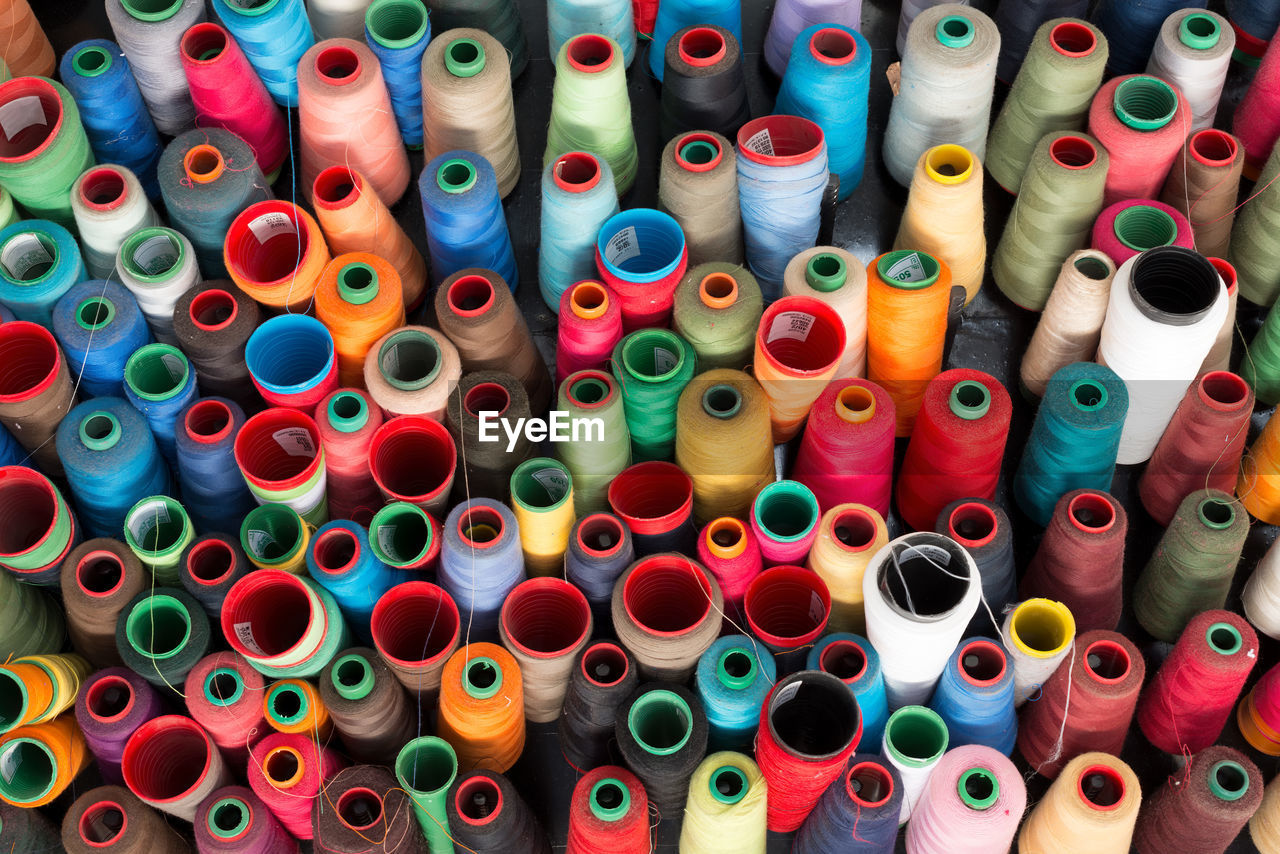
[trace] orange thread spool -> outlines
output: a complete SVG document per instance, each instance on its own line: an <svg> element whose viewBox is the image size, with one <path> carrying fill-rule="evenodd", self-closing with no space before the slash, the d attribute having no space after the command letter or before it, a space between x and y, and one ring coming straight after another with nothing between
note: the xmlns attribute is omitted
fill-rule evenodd
<svg viewBox="0 0 1280 854"><path fill-rule="evenodd" d="M395 268L386 260L368 252L351 252L337 257L328 264L315 292L316 317L331 331L337 356L341 386L364 388L364 363L367 353L382 336L405 324L406 315L400 278Z"/></svg>
<svg viewBox="0 0 1280 854"><path fill-rule="evenodd" d="M753 363L754 375L768 398L774 443L786 442L800 431L812 405L835 374L845 351L846 337L844 325L838 313L828 304L812 297L786 295L765 310L757 330Z"/></svg>
<svg viewBox="0 0 1280 854"><path fill-rule="evenodd" d="M318 224L306 211L288 201L268 200L253 204L240 213L230 226L224 245L224 262L233 281L249 297L264 305L293 312L301 312L308 308L321 277L331 257Z"/></svg>
<svg viewBox="0 0 1280 854"><path fill-rule="evenodd" d="M1269 524L1280 524L1280 419L1273 415L1268 421L1259 436L1245 454L1235 492L1249 513L1260 521Z"/></svg>
<svg viewBox="0 0 1280 854"><path fill-rule="evenodd" d="M263 695L263 709L266 720L271 727L279 732L303 734L319 741L326 739L332 731L332 719L317 690L310 682L300 679L285 679L273 683Z"/></svg>
<svg viewBox="0 0 1280 854"><path fill-rule="evenodd" d="M416 309L424 300L426 289L426 262L396 219L358 171L344 165L323 169L312 184L312 197L317 219L332 252L336 255L357 252L368 252L383 258L396 269L400 277L403 301L409 311Z"/></svg>
<svg viewBox="0 0 1280 854"><path fill-rule="evenodd" d="M946 263L926 253L912 250L896 250L879 256L868 267L868 335L867 378L882 386L894 401L897 421L896 436L910 435L929 381L941 371L952 285L951 271Z"/></svg>
<svg viewBox="0 0 1280 854"><path fill-rule="evenodd" d="M3 48L2 55L13 77L28 76L53 77L56 66L56 57L50 41L35 16L27 0L7 0L0 11L0 44Z"/></svg>
<svg viewBox="0 0 1280 854"><path fill-rule="evenodd" d="M515 659L504 647L486 642L478 642L462 647L449 658L443 670L436 732L454 748L457 755L459 772L487 769L505 773L520 758L525 742L525 725L522 675Z"/></svg>
<svg viewBox="0 0 1280 854"><path fill-rule="evenodd" d="M67 714L49 722L20 728L0 736L0 767L12 768L10 776L0 786L0 799L15 806L29 808L44 806L58 797L87 765L90 758L85 740L72 714Z"/></svg>

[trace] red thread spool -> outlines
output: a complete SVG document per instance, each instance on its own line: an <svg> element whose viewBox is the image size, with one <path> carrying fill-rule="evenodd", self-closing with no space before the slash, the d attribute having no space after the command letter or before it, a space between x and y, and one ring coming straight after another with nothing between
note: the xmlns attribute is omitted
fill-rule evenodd
<svg viewBox="0 0 1280 854"><path fill-rule="evenodd" d="M1113 79L1101 87L1093 98L1089 113L1088 130L1108 151L1109 163L1103 204L1110 205L1122 200L1157 198L1168 174L1191 129L1190 109L1186 100L1176 88L1157 78L1145 75L1127 75Z"/></svg>
<svg viewBox="0 0 1280 854"><path fill-rule="evenodd" d="M243 475L260 499L263 493L278 494L295 490L314 478L325 462L319 427L309 415L294 409L278 407L265 410L249 418L236 436L234 447L235 459Z"/></svg>
<svg viewBox="0 0 1280 854"><path fill-rule="evenodd" d="M7 466L0 469L0 562L6 570L28 583L54 587L58 586L61 565L78 541L76 519L52 482L34 469L23 466ZM59 549L59 539L64 536L66 540Z"/></svg>
<svg viewBox="0 0 1280 854"><path fill-rule="evenodd" d="M422 416L407 415L394 418L383 424L373 435L369 451L370 469L377 486L388 500L412 503L429 512L438 515L445 512L456 472L457 450L452 436L441 423Z"/></svg>
<svg viewBox="0 0 1280 854"><path fill-rule="evenodd" d="M896 416L893 400L883 388L870 380L847 379L831 382L813 404L792 471L792 478L812 489L823 513L841 503L859 503L871 507L883 516L888 516L891 494Z"/></svg>
<svg viewBox="0 0 1280 854"><path fill-rule="evenodd" d="M250 746L269 731L266 725L262 702L265 685L263 676L251 667L243 657L234 652L227 651L207 655L187 674L183 687L187 709L192 718L207 730L222 753L239 768L244 768Z"/></svg>
<svg viewBox="0 0 1280 854"><path fill-rule="evenodd" d="M688 534L692 533L692 508L693 486L691 478L673 463L662 461L649 461L630 466L613 479L608 488L608 500L615 514L622 518L632 532L637 554L642 555L671 550L684 551Z"/></svg>
<svg viewBox="0 0 1280 854"><path fill-rule="evenodd" d="M721 587L729 618L741 622L743 601L751 581L764 569L757 539L750 527L740 520L732 517L721 517L710 522L702 530L697 541L697 558L716 579Z"/></svg>
<svg viewBox="0 0 1280 854"><path fill-rule="evenodd" d="M1233 133L1244 145L1246 153L1245 175L1252 180L1256 179L1280 136L1280 39L1272 38L1250 87L1241 101L1233 117ZM1237 27L1237 36L1243 33ZM1238 48L1244 46L1238 41Z"/></svg>
<svg viewBox="0 0 1280 854"><path fill-rule="evenodd" d="M603 766L587 772L575 785L571 801L566 854L594 854L605 851L621 854L648 854L653 849L649 821L649 803L643 784L627 769L616 766Z"/></svg>
<svg viewBox="0 0 1280 854"><path fill-rule="evenodd" d="M1121 200L1105 208L1094 223L1091 234L1091 246L1107 255L1118 267L1131 257L1154 247L1175 245L1195 250L1195 241L1192 226L1185 216L1175 208L1162 202L1146 198Z"/></svg>
<svg viewBox="0 0 1280 854"><path fill-rule="evenodd" d="M1168 753L1197 753L1216 741L1257 659L1258 641L1255 631L1242 617L1222 609L1200 613L1189 622L1169 655L1140 699L1137 717L1142 732L1155 747Z"/></svg>
<svg viewBox="0 0 1280 854"><path fill-rule="evenodd" d="M815 671L803 671L778 681L762 705L756 748L756 759L768 784L767 825L774 832L790 832L799 828L827 786L841 774L861 737L863 721L854 696L847 686L832 674Z"/></svg>
<svg viewBox="0 0 1280 854"><path fill-rule="evenodd" d="M207 732L192 719L179 715L166 715L151 720L139 727L127 742L122 759L122 770L126 786L142 801L169 814L191 821L200 802L211 792L228 782L229 776L218 749Z"/></svg>
<svg viewBox="0 0 1280 854"><path fill-rule="evenodd" d="M182 37L178 48L200 127L222 127L236 134L250 145L263 172L268 175L278 172L287 154L288 146L284 121L264 85L233 38L217 23L203 22L190 27Z"/></svg>
<svg viewBox="0 0 1280 854"><path fill-rule="evenodd" d="M312 802L320 795L323 784L347 764L335 753L318 745L307 736L300 734L270 733L252 748L248 769L248 781L252 790L292 835L299 839L308 840L313 838L311 815Z"/></svg>
<svg viewBox="0 0 1280 854"><path fill-rule="evenodd" d="M318 426L322 445L326 448L327 493L330 519L349 519L367 526L384 501L370 469L370 452L373 435L383 423L382 411L365 391L357 389L339 389L323 399L315 409L314 418Z"/></svg>
<svg viewBox="0 0 1280 854"><path fill-rule="evenodd" d="M1095 750L1119 756L1131 723L1145 676L1145 662L1138 648L1124 636L1112 631L1094 630L1077 636L1072 654L1074 660L1059 667L1045 683L1037 700L1024 704L1020 717L1017 743L1019 751L1035 771L1052 780L1066 763L1080 754Z"/></svg>
<svg viewBox="0 0 1280 854"><path fill-rule="evenodd" d="M1280 756L1280 667L1274 665L1257 683L1252 690L1239 705L1237 711L1237 721L1244 737L1257 750L1269 756Z"/></svg>
<svg viewBox="0 0 1280 854"><path fill-rule="evenodd" d="M438 692L444 664L459 645L461 620L456 603L443 588L425 581L410 581L391 588L375 604L370 623L372 638L379 655L398 679L414 696L425 695L429 697Z"/></svg>
<svg viewBox="0 0 1280 854"><path fill-rule="evenodd" d="M927 386L898 480L897 505L905 522L915 530L930 531L941 510L954 500L973 497L988 499L994 498L1012 413L1012 403L1006 390L995 378L981 371L955 369L938 374Z"/></svg>
<svg viewBox="0 0 1280 854"><path fill-rule="evenodd" d="M678 222L666 212L644 208L633 208L614 215L602 225L595 251L596 266L602 280L616 296L621 309L624 332L651 327L665 327L670 324L675 292L688 267L688 246ZM642 254L623 252L613 261L615 241L626 242L636 248L645 248ZM598 70L603 66L595 65L587 70ZM602 253L602 247L610 253L609 257ZM595 35L580 38L600 38Z"/></svg>
<svg viewBox="0 0 1280 854"><path fill-rule="evenodd" d="M1139 483L1139 495L1146 510L1159 524L1167 526L1184 498L1198 489L1209 488L1232 493L1248 437L1248 430L1255 399L1253 390L1242 377L1226 371L1213 371L1203 375L1188 390L1156 447Z"/></svg>
<svg viewBox="0 0 1280 854"><path fill-rule="evenodd" d="M816 573L799 566L780 566L766 570L755 577L748 587L744 601L744 613L753 633L775 653L793 653L807 648L823 633L831 613L831 596L826 584Z"/></svg>
<svg viewBox="0 0 1280 854"><path fill-rule="evenodd" d="M283 570L257 569L240 578L232 587L224 600L220 623L228 644L241 655L263 666L276 667L296 667L311 661L331 633L344 631L346 627L328 625L323 602L313 590L310 582ZM309 627L317 622L324 625L323 632L308 632ZM251 648L241 636L247 632L257 649Z"/></svg>
<svg viewBox="0 0 1280 854"><path fill-rule="evenodd" d="M557 385L574 372L586 369L605 369L614 347L623 336L621 308L616 296L607 286L599 282L587 280L575 284L562 295L559 308L556 365Z"/></svg>

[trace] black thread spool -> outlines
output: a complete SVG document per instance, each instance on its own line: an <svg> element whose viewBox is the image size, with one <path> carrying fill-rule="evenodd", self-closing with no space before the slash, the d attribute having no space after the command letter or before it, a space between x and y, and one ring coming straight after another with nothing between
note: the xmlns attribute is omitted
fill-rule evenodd
<svg viewBox="0 0 1280 854"><path fill-rule="evenodd" d="M683 132L695 130L713 131L733 140L739 128L751 118L739 43L731 32L719 26L703 24L684 28L668 40L664 54L665 68L661 97L660 126L663 143Z"/></svg>
<svg viewBox="0 0 1280 854"><path fill-rule="evenodd" d="M463 775L455 782L446 799L447 823L456 845L485 854L552 854L549 839L528 806L505 776L493 771L482 770Z"/></svg>
<svg viewBox="0 0 1280 854"><path fill-rule="evenodd" d="M634 691L638 683L637 669L634 661L622 647L614 643L602 641L588 646L579 656L571 676L559 725L559 739L565 760L577 770L584 772L614 761L610 747L614 737L615 720L620 706Z"/></svg>
<svg viewBox="0 0 1280 854"><path fill-rule="evenodd" d="M683 686L673 683L656 682L643 685L620 707L616 720L615 732L625 763L643 783L651 803L656 806L661 817L678 817L686 802L690 780L694 770L705 756L709 732L707 719L701 704L694 694Z"/></svg>

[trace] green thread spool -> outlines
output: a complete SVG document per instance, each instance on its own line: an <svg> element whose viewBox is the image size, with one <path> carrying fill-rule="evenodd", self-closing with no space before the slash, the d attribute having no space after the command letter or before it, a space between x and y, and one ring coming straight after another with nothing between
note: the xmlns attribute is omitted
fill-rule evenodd
<svg viewBox="0 0 1280 854"><path fill-rule="evenodd" d="M60 84L42 77L20 77L9 81L0 88L0 102L7 105L26 98L36 98L41 109L40 116L20 130L13 128L13 136L0 147L0 183L33 219L47 219L69 228L75 228L71 205L71 188L77 179L94 161L76 104L66 89Z"/></svg>
<svg viewBox="0 0 1280 854"><path fill-rule="evenodd" d="M157 584L177 587L180 583L178 567L183 553L195 537L195 529L187 513L180 503L168 496L158 495L142 499L131 508L124 520L124 541L143 564L150 569Z"/></svg>
<svg viewBox="0 0 1280 854"><path fill-rule="evenodd" d="M622 393L626 419L631 438L633 462L670 459L674 449L677 407L680 393L693 377L695 358L692 350L686 341L671 331L662 329L640 329L626 336L616 345L611 357L611 370Z"/></svg>
<svg viewBox="0 0 1280 854"><path fill-rule="evenodd" d="M1092 97L1101 83L1108 56L1106 37L1094 25L1078 19L1056 18L1041 25L1034 36L1023 64L988 138L985 165L988 174L1008 191L1017 193L1041 139L1051 132L1083 129Z"/></svg>
<svg viewBox="0 0 1280 854"><path fill-rule="evenodd" d="M624 195L634 183L639 162L631 119L631 109L621 48L612 39L595 33L573 37L562 46L555 60L556 71L550 120L543 167L569 151L588 151L606 161L611 168L618 194Z"/></svg>
<svg viewBox="0 0 1280 854"><path fill-rule="evenodd" d="M558 442L554 445L556 456L572 475L574 487L573 496L576 514L580 518L590 513L608 509L607 490L610 482L631 463L631 442L621 393L613 377L601 371L585 370L566 377L558 392L557 409L568 414L571 423L581 423L576 419L600 419L600 430L586 429L581 438L568 442Z"/></svg>
<svg viewBox="0 0 1280 854"><path fill-rule="evenodd" d="M404 746L396 759L395 772L400 783L411 797L418 822L427 840L431 854L451 854L455 851L448 825L446 799L458 772L458 761L453 749L445 740L432 736L414 738Z"/></svg>
<svg viewBox="0 0 1280 854"><path fill-rule="evenodd" d="M1240 297L1260 305L1271 306L1280 294L1280 265L1274 260L1280 256L1280 179L1280 145L1268 159L1256 184L1256 194L1239 212L1232 232L1228 258L1237 271ZM1258 399L1267 400L1259 390Z"/></svg>
<svg viewBox="0 0 1280 854"><path fill-rule="evenodd" d="M1109 159L1106 151L1095 139L1083 133L1061 131L1048 134L1036 145L1018 195L992 259L992 276L1000 290L1019 306L1037 311L1043 309L1063 264L1070 255L1086 245L1091 227L1102 209Z"/></svg>
<svg viewBox="0 0 1280 854"><path fill-rule="evenodd" d="M752 362L755 333L763 312L763 298L757 280L743 265L710 261L687 270L674 295L673 329L688 342L696 357L698 374L716 368L743 369Z"/></svg>
<svg viewBox="0 0 1280 854"><path fill-rule="evenodd" d="M1271 405L1280 404L1280 312L1273 306L1248 347L1239 367L1239 373L1254 391L1258 401Z"/></svg>
<svg viewBox="0 0 1280 854"><path fill-rule="evenodd" d="M1137 580L1133 595L1135 616L1144 629L1160 640L1174 642L1193 616L1207 610L1220 609L1224 606L1249 529L1249 515L1234 497L1220 490L1204 489L1193 492L1184 498L1150 559Z"/></svg>
<svg viewBox="0 0 1280 854"><path fill-rule="evenodd" d="M65 627L62 608L56 606L51 598L38 587L21 583L8 572L0 572L0 660L26 655L55 653L61 648L65 637Z"/></svg>

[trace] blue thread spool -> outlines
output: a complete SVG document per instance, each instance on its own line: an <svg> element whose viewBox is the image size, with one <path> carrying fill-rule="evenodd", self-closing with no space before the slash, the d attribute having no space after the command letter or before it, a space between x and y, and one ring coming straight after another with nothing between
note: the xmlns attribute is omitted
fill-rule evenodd
<svg viewBox="0 0 1280 854"><path fill-rule="evenodd" d="M863 734L859 744L866 750L873 751L879 749L888 715L887 697L878 654L868 639L853 633L835 633L823 637L809 652L806 664L807 668L831 673L848 685L857 700L863 719Z"/></svg>
<svg viewBox="0 0 1280 854"><path fill-rule="evenodd" d="M365 34L368 45L380 62L384 79L401 134L406 146L412 149L422 149L424 141L421 72L422 57L431 38L431 28L427 9L420 0L376 0L368 8L365 17Z"/></svg>
<svg viewBox="0 0 1280 854"><path fill-rule="evenodd" d="M1005 650L997 642L983 638L970 638L961 642L947 663L931 701L930 706L947 724L950 745L954 747L970 744L982 744L1010 756L1014 748L1017 736L1017 718L1014 706L1014 684L1012 668L1008 666Z"/></svg>
<svg viewBox="0 0 1280 854"><path fill-rule="evenodd" d="M744 635L727 635L716 640L699 659L695 676L695 691L703 702L709 726L708 751L728 750L749 751L752 747L758 726L761 706L777 679L776 666L772 655L766 647Z"/></svg>
<svg viewBox="0 0 1280 854"><path fill-rule="evenodd" d="M38 323L47 328L52 326L52 315L54 304L76 284L86 279L87 274L78 245L70 232L62 226L47 220L20 220L0 231L0 302L9 308L17 319Z"/></svg>
<svg viewBox="0 0 1280 854"><path fill-rule="evenodd" d="M475 267L491 270L499 274L514 292L519 282L513 250L493 168L484 157L471 152L455 150L443 153L430 161L423 170L419 183L433 277L437 284L460 270Z"/></svg>
<svg viewBox="0 0 1280 854"><path fill-rule="evenodd" d="M234 439L247 418L239 405L229 399L208 397L190 403L179 413L175 438L178 474L182 485L184 503L198 530L209 532L237 532L243 518L256 504L237 466L234 455Z"/></svg>
<svg viewBox="0 0 1280 854"><path fill-rule="evenodd" d="M178 413L197 396L195 373L185 355L175 346L155 342L140 348L131 355L125 366L125 397L146 419L160 449L170 466L177 468L176 435Z"/></svg>
<svg viewBox="0 0 1280 854"><path fill-rule="evenodd" d="M352 628L366 640L372 642L369 625L373 609L379 598L398 581L389 567L378 559L370 545L368 532L362 525L346 520L334 520L321 527L311 541L306 557L307 569L312 577L333 595Z"/></svg>
<svg viewBox="0 0 1280 854"><path fill-rule="evenodd" d="M276 102L291 109L298 104L297 66L304 53L315 43L309 20L302 0L212 0L218 17L232 35Z"/></svg>
<svg viewBox="0 0 1280 854"><path fill-rule="evenodd" d="M92 279L74 286L54 305L52 329L65 353L73 377L78 376L79 390L90 397L123 396L124 369L129 357L139 348L151 342L150 329L131 292L120 283Z"/></svg>
<svg viewBox="0 0 1280 854"><path fill-rule="evenodd" d="M268 319L250 335L245 347L245 362L254 383L265 400L273 405L310 410L337 387L337 367L335 347L331 333L319 320L302 314L286 314Z"/></svg>
<svg viewBox="0 0 1280 854"><path fill-rule="evenodd" d="M596 239L603 224L620 211L611 169L607 162L588 152L569 152L555 159L544 169L542 179L541 236L539 248L539 285L544 303L554 312L558 312L562 294L576 283L594 278L596 273L595 254Z"/></svg>

